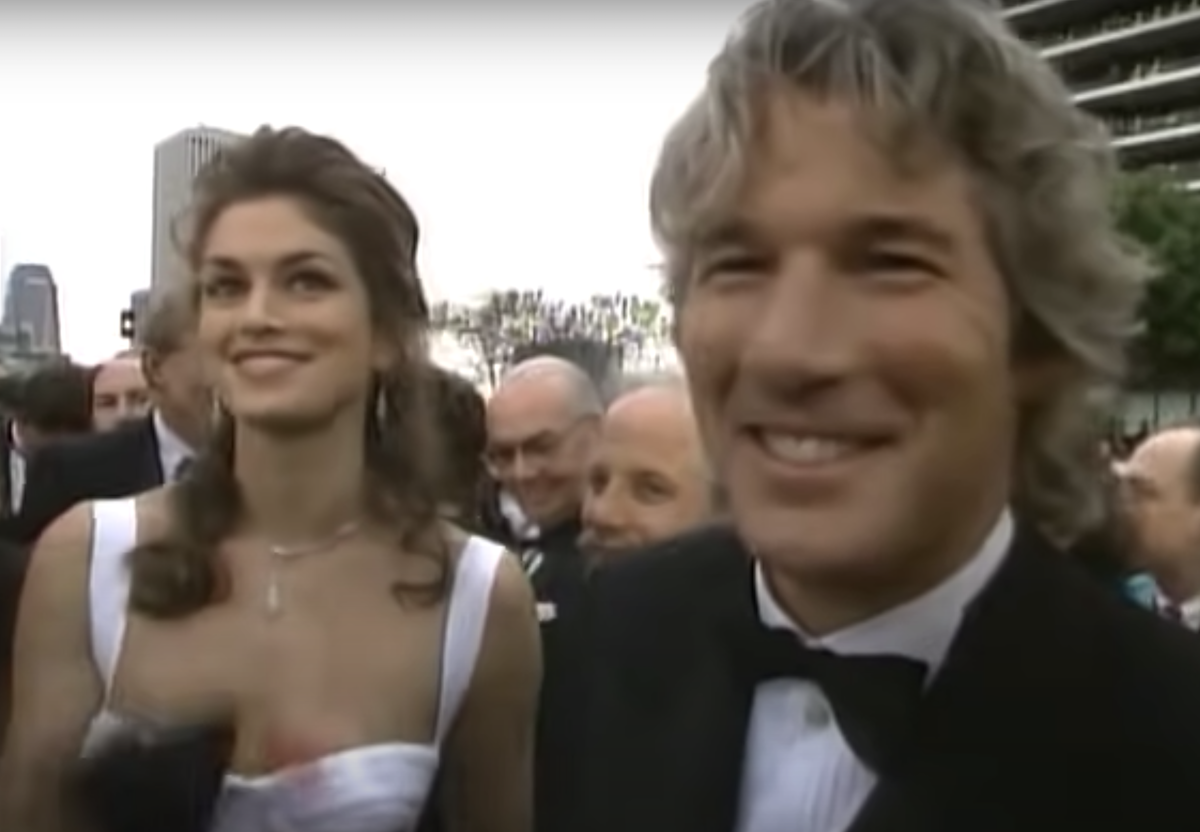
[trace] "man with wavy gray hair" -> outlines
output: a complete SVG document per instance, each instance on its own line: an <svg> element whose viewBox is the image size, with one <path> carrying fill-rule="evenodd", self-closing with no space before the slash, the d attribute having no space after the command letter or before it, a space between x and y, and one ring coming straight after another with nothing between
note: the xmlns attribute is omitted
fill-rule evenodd
<svg viewBox="0 0 1200 832"><path fill-rule="evenodd" d="M1191 637L1098 590L1047 538L1070 540L1092 517L1100 429L1094 403L1117 384L1146 270L1115 232L1108 209L1113 163L1105 133L1075 107L1059 77L980 0L767 0L750 9L709 68L707 86L666 138L651 189L652 223L664 252L679 348L706 451L728 493L729 528L705 529L595 573L576 631L577 707L563 727L563 829L573 832L945 832L1182 829L1195 824L1192 793L1200 781L1200 649Z"/></svg>

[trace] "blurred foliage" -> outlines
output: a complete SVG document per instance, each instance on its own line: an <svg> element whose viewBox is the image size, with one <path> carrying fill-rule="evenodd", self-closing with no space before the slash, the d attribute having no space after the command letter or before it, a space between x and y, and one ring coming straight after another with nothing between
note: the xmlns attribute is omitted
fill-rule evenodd
<svg viewBox="0 0 1200 832"><path fill-rule="evenodd" d="M596 295L577 303L549 297L542 290L504 290L491 292L470 303L436 303L432 311L434 331L449 336L471 354L478 381L494 388L508 367L534 355L552 354L577 362L602 386L606 375L654 356L668 341L669 328L667 312L658 300L618 293Z"/></svg>
<svg viewBox="0 0 1200 832"><path fill-rule="evenodd" d="M1116 195L1115 209L1117 223L1123 233L1146 249L1158 273L1148 288L1141 310L1142 328L1132 347L1132 384L1137 387L1192 389L1200 383L1200 195L1187 192L1174 178L1152 172L1125 174Z"/></svg>

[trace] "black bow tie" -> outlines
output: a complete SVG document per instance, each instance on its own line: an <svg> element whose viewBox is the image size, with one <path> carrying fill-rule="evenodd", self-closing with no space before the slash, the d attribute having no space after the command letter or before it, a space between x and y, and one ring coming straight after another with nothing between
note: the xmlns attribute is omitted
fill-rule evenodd
<svg viewBox="0 0 1200 832"><path fill-rule="evenodd" d="M839 729L856 756L873 772L882 773L914 729L928 671L927 665L915 660L895 655L839 655L824 649L806 646L793 632L758 625L751 628L739 640L739 662L753 684L784 677L797 677L815 683L828 699Z"/></svg>

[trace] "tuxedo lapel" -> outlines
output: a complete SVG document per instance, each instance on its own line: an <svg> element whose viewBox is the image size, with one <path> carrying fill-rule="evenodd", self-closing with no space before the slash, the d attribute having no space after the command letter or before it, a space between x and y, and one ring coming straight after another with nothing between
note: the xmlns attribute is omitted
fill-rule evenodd
<svg viewBox="0 0 1200 832"><path fill-rule="evenodd" d="M748 559L731 535L720 534L704 539L704 551L689 552L697 567L687 587L676 587L662 594L661 626L628 646L625 679L593 678L604 715L592 748L599 748L584 765L600 766L596 779L609 785L594 806L589 804L581 825L590 832L684 830L691 832L730 832L736 825L747 727L754 693L744 674L737 673L729 632L729 623L754 615Z"/></svg>
<svg viewBox="0 0 1200 832"><path fill-rule="evenodd" d="M135 476L138 480L139 490L148 490L168 482L169 472L163 471L160 451L154 425L153 418L148 417L143 420L142 429L139 434L139 451L137 455L139 462Z"/></svg>
<svg viewBox="0 0 1200 832"><path fill-rule="evenodd" d="M746 733L753 692L740 689L732 680L729 667L713 656L710 661L695 665L681 683L689 685L689 691L676 697L672 707L662 712L661 721L655 732L653 752L642 757L649 764L640 785L642 806L656 806L654 823L645 823L645 829L686 829L695 832L726 832L734 828L737 818ZM637 800L630 800L630 806L637 806Z"/></svg>
<svg viewBox="0 0 1200 832"><path fill-rule="evenodd" d="M724 542L727 548L708 588L708 611L697 628L696 650L690 672L683 675L689 692L675 696L676 707L670 723L671 730L663 733L669 748L680 749L695 746L692 752L678 758L672 776L676 804L687 809L690 818L685 826L666 824L662 828L685 828L706 832L724 832L735 828L738 815L747 732L756 689L746 674L738 670L733 634L743 631L758 616L753 601L751 560L732 536Z"/></svg>
<svg viewBox="0 0 1200 832"><path fill-rule="evenodd" d="M1070 609L1064 609L1063 577L1071 564L1027 529L1020 529L1009 553L994 578L968 610L946 660L928 691L912 744L893 771L882 773L878 785L848 832L987 832L1030 827L1028 823L1042 815L1041 801L1064 796L1063 784L1052 760L1064 748L1073 756L1087 739L1075 728L1082 723L1094 730L1104 730L1088 721L1063 716L1086 709L1086 686L1073 678L1095 649Z"/></svg>

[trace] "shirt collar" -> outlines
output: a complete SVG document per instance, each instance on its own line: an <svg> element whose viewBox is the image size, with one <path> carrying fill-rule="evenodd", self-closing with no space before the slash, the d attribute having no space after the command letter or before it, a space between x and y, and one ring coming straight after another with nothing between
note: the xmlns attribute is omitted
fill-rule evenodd
<svg viewBox="0 0 1200 832"><path fill-rule="evenodd" d="M518 501L512 493L506 490L501 490L498 497L498 505L500 513L508 524L513 535L522 541L529 541L536 540L540 535L540 529L525 514Z"/></svg>
<svg viewBox="0 0 1200 832"><path fill-rule="evenodd" d="M10 450L15 456L23 458L25 454L24 445L19 424L15 419L8 422L8 434Z"/></svg>
<svg viewBox="0 0 1200 832"><path fill-rule="evenodd" d="M976 555L945 581L925 594L875 617L816 639L810 637L790 619L773 597L760 565L755 564L755 593L761 620L768 626L789 628L799 634L807 643L844 654L881 654L902 655L924 662L936 671L944 659L956 634L966 609L987 584L1005 558L1013 538L1013 521L1007 509L999 518Z"/></svg>
<svg viewBox="0 0 1200 832"><path fill-rule="evenodd" d="M180 464L193 458L194 450L174 431L168 426L157 410L152 413L152 422L158 449L159 456L164 476L169 480L173 477L176 470Z"/></svg>
<svg viewBox="0 0 1200 832"><path fill-rule="evenodd" d="M1200 630L1200 596L1196 596L1180 603L1173 603L1156 588L1153 606L1159 610L1165 610L1173 607L1177 614L1179 621L1190 630Z"/></svg>
<svg viewBox="0 0 1200 832"><path fill-rule="evenodd" d="M1179 606L1180 615L1184 624L1190 629L1196 630L1200 628L1200 597L1195 597L1185 602Z"/></svg>

